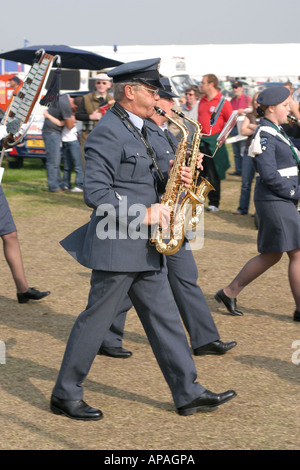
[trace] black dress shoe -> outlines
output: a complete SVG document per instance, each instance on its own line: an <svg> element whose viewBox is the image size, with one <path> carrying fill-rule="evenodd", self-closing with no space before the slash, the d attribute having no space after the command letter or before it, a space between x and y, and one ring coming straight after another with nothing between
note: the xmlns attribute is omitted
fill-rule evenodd
<svg viewBox="0 0 300 470"><path fill-rule="evenodd" d="M300 323L300 312L296 310L295 310L293 318L294 321L299 321Z"/></svg>
<svg viewBox="0 0 300 470"><path fill-rule="evenodd" d="M215 295L214 297L219 303L223 302L228 311L231 315L240 316L244 315L243 314L243 313L237 310L236 307L236 298L231 298L226 295L223 290L219 290Z"/></svg>
<svg viewBox="0 0 300 470"><path fill-rule="evenodd" d="M103 415L101 411L96 409L93 409L82 400L66 400L58 398L53 395L52 394L50 407L52 412L55 414L62 414L70 418L80 420L99 420L103 418Z"/></svg>
<svg viewBox="0 0 300 470"><path fill-rule="evenodd" d="M40 300L50 294L50 291L44 291L42 292L37 290L33 288L29 288L25 293L17 293L18 302L21 303L25 303L29 301L29 299L36 300Z"/></svg>
<svg viewBox="0 0 300 470"><path fill-rule="evenodd" d="M103 355L115 358L129 358L131 355L132 357L132 352L125 349L121 347L100 347L100 348L97 354L99 355Z"/></svg>
<svg viewBox="0 0 300 470"><path fill-rule="evenodd" d="M236 392L232 390L229 390L223 393L219 394L214 393L208 390L207 390L192 402L177 409L179 415L185 416L193 414L197 412L213 411L220 405L228 401L236 396Z"/></svg>
<svg viewBox="0 0 300 470"><path fill-rule="evenodd" d="M224 354L231 349L235 347L237 343L235 341L229 342L223 342L219 340L214 341L203 346L197 348L193 350L193 352L195 356L213 355L222 355Z"/></svg>

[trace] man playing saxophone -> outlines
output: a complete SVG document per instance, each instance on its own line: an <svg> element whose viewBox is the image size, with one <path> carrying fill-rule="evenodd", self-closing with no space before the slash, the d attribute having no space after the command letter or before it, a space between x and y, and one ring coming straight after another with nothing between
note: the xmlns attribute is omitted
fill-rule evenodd
<svg viewBox="0 0 300 470"><path fill-rule="evenodd" d="M62 363L51 399L51 410L55 413L82 420L100 420L103 416L101 410L92 408L83 401L83 384L107 331L118 313L119 306L125 303L126 296L129 296L142 323L158 363L169 387L178 413L185 416L201 411L211 410L235 397L236 393L232 390L217 394L209 391L197 381L197 373L169 284L162 256L148 244L147 238L129 237L132 217L132 207L137 205L141 214L139 228L147 233L147 226L157 222L158 211L152 210L161 206L156 189L154 172L158 167L155 158L142 135L144 120L153 115L155 105L158 100L158 90L161 86L158 73L160 59L150 59L123 64L108 73L114 80L114 93L116 102L113 108L106 113L88 137L85 148L86 162L84 196L86 204L93 209L90 221L68 236L61 244L78 262L92 269L90 292L87 307L76 320L70 335ZM104 237L106 230L100 226L105 216L102 211L109 211L116 227L111 236ZM187 175L187 170L182 168L183 175ZM125 212L125 222L122 217Z"/></svg>
<svg viewBox="0 0 300 470"><path fill-rule="evenodd" d="M174 254L164 257L168 270L168 277L172 292L179 310L181 317L190 337L190 342L195 356L209 354L220 355L224 354L235 346L237 342L222 342L201 288L197 285L198 272L192 251L185 237L181 249ZM147 135L150 144L155 151L159 166L163 172L167 172L169 168L169 162L174 160L174 155L179 141L169 132L167 125L168 118L165 116L171 116L175 101L176 95L172 92L169 80L165 78L160 78L165 88L159 91L160 98L156 105L165 113L154 114L147 122ZM129 297L123 307L123 312L118 315L102 343L99 353L117 358L125 358L131 356L131 352L121 347L127 311L132 307ZM201 157L197 162L201 168ZM198 141L195 145L199 146Z"/></svg>

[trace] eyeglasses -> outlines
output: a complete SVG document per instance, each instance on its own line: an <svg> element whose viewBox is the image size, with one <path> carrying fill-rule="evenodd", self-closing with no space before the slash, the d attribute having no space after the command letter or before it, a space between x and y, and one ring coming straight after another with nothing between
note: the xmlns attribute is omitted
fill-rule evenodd
<svg viewBox="0 0 300 470"><path fill-rule="evenodd" d="M158 95L159 91L158 89L153 89L146 87L142 85L137 85L140 87L152 93L155 98Z"/></svg>
<svg viewBox="0 0 300 470"><path fill-rule="evenodd" d="M106 84L109 82L105 81L97 81L94 83L99 84Z"/></svg>
<svg viewBox="0 0 300 470"><path fill-rule="evenodd" d="M186 92L185 95L192 96L195 94L191 92Z"/></svg>

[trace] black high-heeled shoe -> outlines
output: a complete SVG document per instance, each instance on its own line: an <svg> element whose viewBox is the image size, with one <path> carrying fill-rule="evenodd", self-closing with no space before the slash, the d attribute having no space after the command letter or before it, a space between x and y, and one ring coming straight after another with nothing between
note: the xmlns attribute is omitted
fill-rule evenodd
<svg viewBox="0 0 300 470"><path fill-rule="evenodd" d="M231 315L239 316L243 316L243 313L236 309L236 298L231 298L226 295L222 289L216 293L214 297L220 304L222 301L228 311Z"/></svg>
<svg viewBox="0 0 300 470"><path fill-rule="evenodd" d="M300 312L296 310L295 310L293 318L294 321L296 321L300 322Z"/></svg>

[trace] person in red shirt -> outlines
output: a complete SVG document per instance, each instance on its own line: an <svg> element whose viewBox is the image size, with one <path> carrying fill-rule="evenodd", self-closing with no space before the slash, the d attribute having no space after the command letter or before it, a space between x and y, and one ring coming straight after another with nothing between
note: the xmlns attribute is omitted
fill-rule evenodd
<svg viewBox="0 0 300 470"><path fill-rule="evenodd" d="M198 120L202 127L202 133L204 134L201 139L200 150L204 155L202 164L204 168L200 175L207 179L214 187L216 191L210 191L208 198L209 204L207 208L208 211L219 211L221 187L221 180L225 178L226 171L230 166L227 150L225 144L218 150L213 158L210 158L206 155L213 155L216 147L217 138L232 114L232 106L229 101L225 101L223 107L215 125L211 129L210 122L211 114L214 111L222 97L219 87L218 78L213 74L208 74L203 76L200 86L203 96L199 103L198 110Z"/></svg>
<svg viewBox="0 0 300 470"><path fill-rule="evenodd" d="M231 101L232 107L234 111L237 111L239 116L244 115L252 111L252 109L250 106L250 102L251 98L245 95L243 88L243 83L239 81L235 81L232 85L234 96ZM235 171L230 174L240 176L242 173L242 159L244 154L246 142L245 140L240 140L231 144L233 149L235 164ZM230 136L233 137L238 135L238 129L236 125L232 131Z"/></svg>

